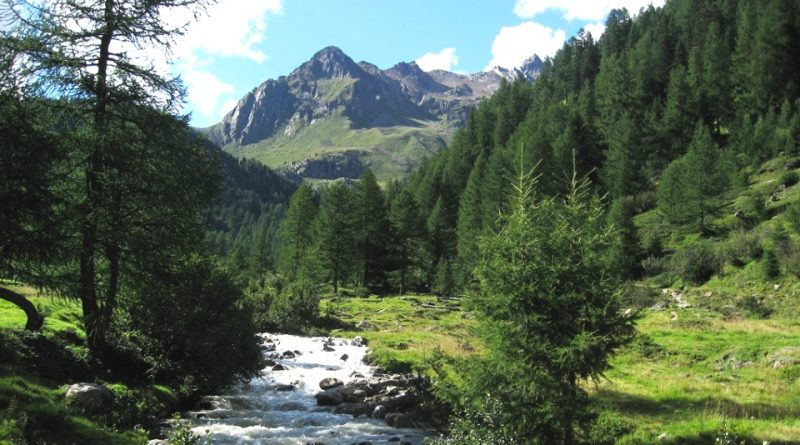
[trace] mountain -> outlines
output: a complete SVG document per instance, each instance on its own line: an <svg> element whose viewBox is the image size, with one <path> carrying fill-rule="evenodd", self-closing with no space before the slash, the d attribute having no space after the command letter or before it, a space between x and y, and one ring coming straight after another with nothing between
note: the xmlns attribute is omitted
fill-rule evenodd
<svg viewBox="0 0 800 445"><path fill-rule="evenodd" d="M367 165L383 180L407 176L422 159L444 147L456 128L463 126L469 112L480 100L493 94L504 80L512 80L519 74L532 81L542 69L542 60L533 55L519 70L496 69L469 75L440 71L425 72L414 62L401 62L385 71L367 62L355 62L336 46L323 49L288 75L266 81L245 95L220 123L205 130L209 139L236 157L253 158L293 176L308 179L356 178Z"/></svg>

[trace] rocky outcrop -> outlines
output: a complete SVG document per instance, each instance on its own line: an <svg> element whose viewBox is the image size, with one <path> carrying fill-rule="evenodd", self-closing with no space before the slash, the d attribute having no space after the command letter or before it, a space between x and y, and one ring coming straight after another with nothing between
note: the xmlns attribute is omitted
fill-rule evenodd
<svg viewBox="0 0 800 445"><path fill-rule="evenodd" d="M65 395L65 399L66 403L69 407L85 413L100 413L108 409L113 401L113 393L103 385L91 383L77 383L70 386Z"/></svg>
<svg viewBox="0 0 800 445"><path fill-rule="evenodd" d="M364 170L364 166L361 159L362 153L354 151L349 151L330 155L325 155L319 158L313 159L306 159L302 161L289 163L283 170L288 171L290 176L295 176L299 178L328 179L346 178L353 179L359 178Z"/></svg>

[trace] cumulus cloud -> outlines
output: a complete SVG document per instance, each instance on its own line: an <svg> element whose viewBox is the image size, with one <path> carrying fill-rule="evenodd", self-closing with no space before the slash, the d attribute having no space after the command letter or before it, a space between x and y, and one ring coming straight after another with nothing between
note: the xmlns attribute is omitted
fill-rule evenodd
<svg viewBox="0 0 800 445"><path fill-rule="evenodd" d="M176 10L163 19L174 26L186 26L184 33L175 43L172 51L176 69L186 83L188 95L188 108L206 117L218 118L230 109L229 105L236 102L232 96L235 92L235 88L212 74L205 68L213 60L229 58L245 59L260 64L268 57L258 46L266 40L267 20L269 16L282 14L283 10L282 0L221 0L196 17L186 10Z"/></svg>
<svg viewBox="0 0 800 445"><path fill-rule="evenodd" d="M194 109L200 113L207 116L214 115L218 112L217 104L220 97L234 92L234 87L220 80L211 73L195 70L184 74L183 78L186 84L188 93L188 101L192 104Z"/></svg>
<svg viewBox="0 0 800 445"><path fill-rule="evenodd" d="M493 57L485 69L489 69L495 66L499 66L510 69L520 66L526 59L534 54L544 57L554 55L556 51L562 47L566 39L566 32L560 29L553 29L535 22L529 21L516 26L501 28L492 45L492 53Z"/></svg>
<svg viewBox="0 0 800 445"><path fill-rule="evenodd" d="M589 24L583 27L584 30L592 35L592 37L596 42L601 37L604 32L606 28L605 24L601 22Z"/></svg>
<svg viewBox="0 0 800 445"><path fill-rule="evenodd" d="M604 21L611 9L626 8L632 15L637 13L639 9L652 4L657 7L664 5L665 0L517 0L514 9L514 13L522 18L528 19L548 10L557 10L563 12L563 17L567 20L585 20Z"/></svg>
<svg viewBox="0 0 800 445"><path fill-rule="evenodd" d="M424 71L443 70L452 71L455 66L459 64L459 60L455 53L455 48L445 48L437 53L429 52L420 57L416 61L417 65Z"/></svg>

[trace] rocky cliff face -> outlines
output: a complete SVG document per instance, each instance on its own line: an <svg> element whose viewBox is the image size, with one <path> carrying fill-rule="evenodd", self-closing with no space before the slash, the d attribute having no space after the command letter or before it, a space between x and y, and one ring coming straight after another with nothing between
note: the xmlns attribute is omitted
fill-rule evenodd
<svg viewBox="0 0 800 445"><path fill-rule="evenodd" d="M282 131L291 134L299 127L338 112L349 118L356 128L388 127L395 125L413 125L415 120L445 118L450 125L459 126L470 109L498 88L502 79L513 80L518 72L497 67L493 70L469 75L464 75L442 71L425 72L414 63L401 62L385 71L365 62L356 63L337 47L327 47L317 53L308 61L286 76L266 81L243 97L221 122L209 131L210 140L222 146L232 143L248 145L273 136ZM542 61L534 54L518 71L532 82L541 69Z"/></svg>
<svg viewBox="0 0 800 445"><path fill-rule="evenodd" d="M207 136L220 147L247 147L257 144L273 148L302 133L310 140L308 153L293 153L281 159L288 164L270 166L287 169L305 177L330 177L342 173L353 174L362 168L356 166L358 156L347 155L344 165L340 156L324 156L324 150L335 145L336 138L319 130L305 131L317 123L330 118L345 119L353 132L378 128L388 135L396 128L426 129L434 126L439 136L464 124L470 110L482 99L494 93L503 79L512 80L520 73L532 81L541 69L542 61L534 55L519 71L497 69L470 75L465 75L441 71L425 72L414 63L400 63L384 71L367 62L355 62L337 47L326 47L286 76L268 80L244 96L220 123L208 129ZM338 151L367 154L373 151L391 152L378 140L371 148L358 145L360 141L338 147ZM419 152L439 147L413 148ZM318 154L311 155L312 146ZM324 165L330 161L337 165ZM341 137L348 141L353 138Z"/></svg>

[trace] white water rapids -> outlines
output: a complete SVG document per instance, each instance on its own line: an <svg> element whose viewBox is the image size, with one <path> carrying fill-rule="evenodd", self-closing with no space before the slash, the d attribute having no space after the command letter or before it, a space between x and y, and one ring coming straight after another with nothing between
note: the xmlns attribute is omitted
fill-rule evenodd
<svg viewBox="0 0 800 445"><path fill-rule="evenodd" d="M274 372L271 365L265 368L257 378L234 388L227 394L208 397L211 409L189 412L193 433L203 438L209 432L214 445L290 445L323 444L327 445L374 444L423 444L428 431L420 429L388 427L383 420L363 416L356 418L348 414L335 414L332 407L318 406L314 397L320 390L319 381L332 376L346 383L356 378L373 376L373 368L362 363L367 347L353 345L350 340L334 338L328 344L333 347L324 349L326 338L264 334L264 341L271 339L276 346L275 352L281 354L285 351L295 352L295 358L274 358L275 362L288 369Z"/></svg>

